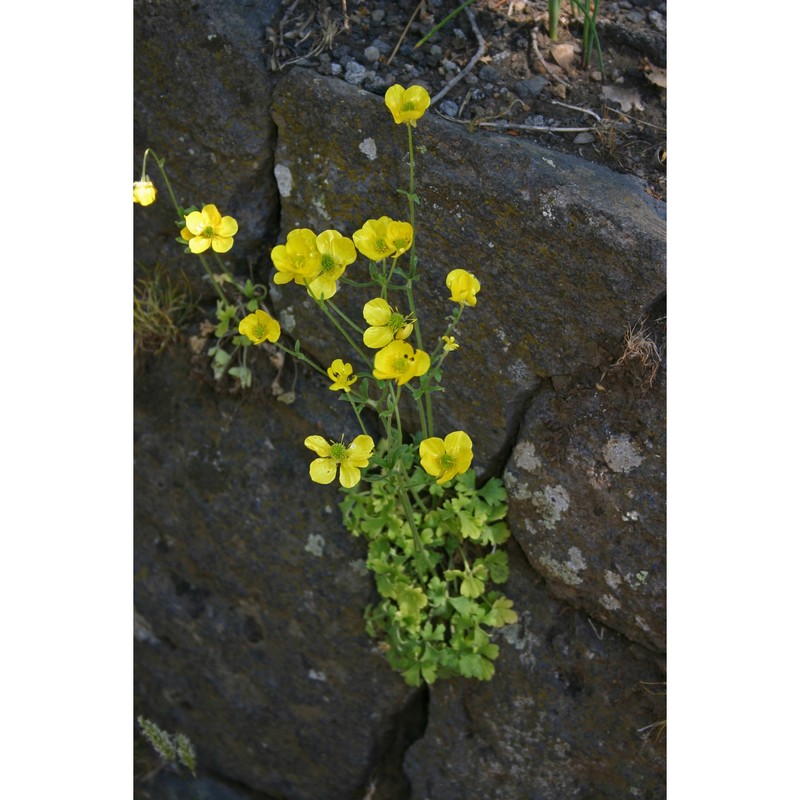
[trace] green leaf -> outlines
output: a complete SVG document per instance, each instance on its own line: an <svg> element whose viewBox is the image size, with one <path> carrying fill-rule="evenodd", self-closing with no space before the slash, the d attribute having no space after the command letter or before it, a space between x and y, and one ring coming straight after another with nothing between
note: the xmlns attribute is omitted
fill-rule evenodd
<svg viewBox="0 0 800 800"><path fill-rule="evenodd" d="M508 557L507 552L499 550L489 554L482 559L482 563L488 568L490 577L494 583L499 584L506 582L509 576Z"/></svg>
<svg viewBox="0 0 800 800"><path fill-rule="evenodd" d="M492 505L496 505L505 502L507 498L507 492L502 481L498 478L490 478L484 486L478 492L482 498Z"/></svg>
<svg viewBox="0 0 800 800"><path fill-rule="evenodd" d="M402 673L406 683L411 686L415 687L419 687L421 683L420 676L420 666L416 664L411 667Z"/></svg>
<svg viewBox="0 0 800 800"><path fill-rule="evenodd" d="M228 373L239 379L240 383L243 388L249 388L252 384L252 371L248 368L243 366L231 367Z"/></svg>
<svg viewBox="0 0 800 800"><path fill-rule="evenodd" d="M474 602L465 597L449 597L448 599L450 603L456 610L459 614L467 618L472 618L478 608Z"/></svg>
<svg viewBox="0 0 800 800"><path fill-rule="evenodd" d="M259 307L259 299L251 299L246 305L247 310L251 312L255 312Z"/></svg>
<svg viewBox="0 0 800 800"><path fill-rule="evenodd" d="M229 329L230 325L230 318L225 318L217 324L214 330L215 336L218 338L222 338L226 334Z"/></svg>
<svg viewBox="0 0 800 800"><path fill-rule="evenodd" d="M462 580L460 590L461 595L468 598L478 598L485 590L485 585L483 581L473 575L467 575Z"/></svg>
<svg viewBox="0 0 800 800"><path fill-rule="evenodd" d="M476 541L480 539L482 534L482 530L476 523L473 517L463 512L459 512L458 515L460 523L461 534L465 537Z"/></svg>
<svg viewBox="0 0 800 800"><path fill-rule="evenodd" d="M405 587L397 593L397 603L403 617L417 617L419 613L428 603L427 597L421 588L417 587Z"/></svg>
<svg viewBox="0 0 800 800"><path fill-rule="evenodd" d="M513 601L505 597L500 597L494 601L491 609L484 619L485 623L494 627L500 627L510 624L514 624L518 622L518 616L516 611L512 610Z"/></svg>

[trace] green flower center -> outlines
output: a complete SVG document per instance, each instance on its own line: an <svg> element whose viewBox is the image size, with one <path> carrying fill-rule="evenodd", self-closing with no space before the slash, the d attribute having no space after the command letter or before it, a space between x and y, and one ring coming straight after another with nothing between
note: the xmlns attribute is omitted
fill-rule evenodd
<svg viewBox="0 0 800 800"><path fill-rule="evenodd" d="M403 355L396 358L393 363L394 372L396 373L403 374L408 369L409 363L409 358L407 355Z"/></svg>
<svg viewBox="0 0 800 800"><path fill-rule="evenodd" d="M201 236L204 238L213 238L215 232L213 226L208 226L203 229Z"/></svg>
<svg viewBox="0 0 800 800"><path fill-rule="evenodd" d="M386 252L390 249L384 239L378 237L374 243L375 250L380 253Z"/></svg>
<svg viewBox="0 0 800 800"><path fill-rule="evenodd" d="M266 327L260 323L256 323L253 328L253 334L256 339L264 338L266 334Z"/></svg>
<svg viewBox="0 0 800 800"><path fill-rule="evenodd" d="M443 471L445 471L453 467L455 463L455 460L452 455L448 453L444 453L440 458L440 465Z"/></svg>
<svg viewBox="0 0 800 800"><path fill-rule="evenodd" d="M328 272L334 269L336 265L333 257L328 254L322 255L321 268L323 272Z"/></svg>
<svg viewBox="0 0 800 800"><path fill-rule="evenodd" d="M402 109L404 111L415 111L415 103L412 101L408 101L403 104Z"/></svg>
<svg viewBox="0 0 800 800"><path fill-rule="evenodd" d="M347 447L342 443L331 443L330 457L338 464L347 458Z"/></svg>
<svg viewBox="0 0 800 800"><path fill-rule="evenodd" d="M388 326L394 334L401 329L404 325L405 321L404 317L398 312L395 312L391 314L388 324Z"/></svg>

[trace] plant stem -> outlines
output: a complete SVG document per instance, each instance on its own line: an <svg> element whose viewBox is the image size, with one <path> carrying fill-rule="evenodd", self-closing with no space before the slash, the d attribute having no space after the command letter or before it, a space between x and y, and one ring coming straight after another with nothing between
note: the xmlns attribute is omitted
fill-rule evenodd
<svg viewBox="0 0 800 800"><path fill-rule="evenodd" d="M328 300L327 303L347 324L359 334L363 336L364 331L355 322L351 320L349 316L335 304L332 300Z"/></svg>
<svg viewBox="0 0 800 800"><path fill-rule="evenodd" d="M560 11L561 0L548 0L548 21L549 27L548 34L551 40L557 41L558 37L558 27Z"/></svg>
<svg viewBox="0 0 800 800"><path fill-rule="evenodd" d="M446 24L463 10L472 4L475 0L466 0L463 3L448 15L439 23L432 28L423 38L418 41L414 48L418 48Z"/></svg>
<svg viewBox="0 0 800 800"><path fill-rule="evenodd" d="M146 177L145 172L147 157L151 153L161 173L174 206L179 217L184 218L183 210L176 198L164 167L165 160L159 158L152 149L147 148L144 154L142 172L142 180Z"/></svg>
<svg viewBox="0 0 800 800"><path fill-rule="evenodd" d="M409 190L408 194L409 212L409 221L412 226L413 236L409 253L411 266L408 279L406 283L406 292L410 314L415 320L414 330L418 349L424 350L424 344L413 295L413 283L416 277L417 258L415 253L417 233L415 225L415 169L413 135L411 123L407 123L409 160ZM433 435L434 428L432 402L429 393L425 393L425 408L423 413L422 404L418 403L421 429L428 435Z"/></svg>
<svg viewBox="0 0 800 800"><path fill-rule="evenodd" d="M275 346L287 354L300 361L307 364L315 370L327 378L329 378L327 371L318 365L312 360L304 354L298 350L293 350L285 346L278 341L275 341Z"/></svg>
<svg viewBox="0 0 800 800"><path fill-rule="evenodd" d="M202 265L212 285L215 289L219 297L223 303L228 304L228 300L215 278L211 269L206 260L204 254L200 253L198 255Z"/></svg>
<svg viewBox="0 0 800 800"><path fill-rule="evenodd" d="M351 395L348 391L347 395L348 399L355 414L363 434L368 435L359 411Z"/></svg>
<svg viewBox="0 0 800 800"><path fill-rule="evenodd" d="M372 367L372 364L360 347L356 344L352 338L326 306L326 301L319 299L315 297L314 299L317 304L323 311L337 329L344 337L357 354L361 357L364 362L368 367Z"/></svg>

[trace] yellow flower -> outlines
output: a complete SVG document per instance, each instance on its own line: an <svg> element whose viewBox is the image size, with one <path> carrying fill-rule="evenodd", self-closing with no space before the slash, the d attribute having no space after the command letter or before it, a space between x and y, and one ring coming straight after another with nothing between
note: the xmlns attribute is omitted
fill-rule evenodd
<svg viewBox="0 0 800 800"><path fill-rule="evenodd" d="M416 128L416 122L425 112L430 104L430 97L428 93L422 86L414 85L405 90L400 84L395 84L388 89L385 94L385 102L392 114L396 124L409 123Z"/></svg>
<svg viewBox="0 0 800 800"><path fill-rule="evenodd" d="M398 257L410 248L413 238L413 228L411 224L407 222L393 221L387 225L387 235L395 250L394 257Z"/></svg>
<svg viewBox="0 0 800 800"><path fill-rule="evenodd" d="M351 488L359 482L361 475L360 470L367 467L374 450L374 443L372 437L365 435L358 435L348 447L341 442L327 442L322 436L314 435L306 438L304 442L305 446L321 456L312 462L309 469L310 478L315 482L322 484L329 484L335 479L338 466L340 483L345 488Z"/></svg>
<svg viewBox="0 0 800 800"><path fill-rule="evenodd" d="M151 204L156 201L157 191L153 183L145 175L145 180L133 182L133 202L146 206Z"/></svg>
<svg viewBox="0 0 800 800"><path fill-rule="evenodd" d="M476 277L471 273L463 269L454 269L447 275L446 282L447 287L451 292L450 300L471 306L476 306L476 295L480 289L480 283Z"/></svg>
<svg viewBox="0 0 800 800"><path fill-rule="evenodd" d="M430 356L422 350L415 350L408 342L394 340L375 354L373 375L378 380L392 379L396 380L398 385L403 385L412 378L424 375L430 367Z"/></svg>
<svg viewBox="0 0 800 800"><path fill-rule="evenodd" d="M181 232L182 237L187 240L192 253L202 253L210 247L217 253L223 253L229 251L233 244L233 237L238 231L238 225L235 219L230 216L222 217L214 204L203 206L202 211L194 211L187 215L185 219L186 226Z"/></svg>
<svg viewBox="0 0 800 800"><path fill-rule="evenodd" d="M422 468L430 475L436 477L437 484L443 484L457 475L466 472L473 459L472 442L469 436L463 431L456 431L448 434L444 439L433 437L423 440L420 444L419 450Z"/></svg>
<svg viewBox="0 0 800 800"><path fill-rule="evenodd" d="M353 234L352 238L356 248L365 256L371 260L377 262L393 254L396 249L391 243L387 234L387 227L393 221L387 216L383 216L378 219L367 220L361 228Z"/></svg>
<svg viewBox="0 0 800 800"><path fill-rule="evenodd" d="M301 286L305 286L320 273L322 262L322 256L317 247L317 238L311 229L303 228L290 231L285 245L281 244L273 248L271 252L271 259L277 271L273 278L275 284L284 284L293 281Z"/></svg>
<svg viewBox="0 0 800 800"><path fill-rule="evenodd" d="M351 363L345 363L340 359L335 359L327 370L327 374L333 382L329 388L333 391L343 390L348 394L351 390L352 384L356 382L358 376L352 375L353 369Z"/></svg>
<svg viewBox="0 0 800 800"><path fill-rule="evenodd" d="M343 273L347 265L355 261L357 256L353 241L334 230L325 230L316 237L316 245L321 257L320 273L308 283L308 292L316 298L328 299L337 292L337 281Z"/></svg>
<svg viewBox="0 0 800 800"><path fill-rule="evenodd" d="M397 311L393 311L386 300L378 297L364 304L363 311L364 320L371 326L364 331L363 341L366 346L375 349L383 348L393 340L406 340L413 330L413 323Z"/></svg>
<svg viewBox="0 0 800 800"><path fill-rule="evenodd" d="M397 258L410 248L413 237L413 228L409 222L394 221L387 216L383 216L378 219L370 219L357 231L353 235L353 240L358 250L369 259L376 262L390 256Z"/></svg>
<svg viewBox="0 0 800 800"><path fill-rule="evenodd" d="M267 340L271 342L276 342L280 335L280 324L268 314L261 309L257 309L254 313L250 314L240 321L238 328L239 333L248 337L253 344L259 344Z"/></svg>
<svg viewBox="0 0 800 800"><path fill-rule="evenodd" d="M444 350L447 352L451 352L459 348L460 345L456 342L453 336L445 336L447 335L441 337L444 342Z"/></svg>

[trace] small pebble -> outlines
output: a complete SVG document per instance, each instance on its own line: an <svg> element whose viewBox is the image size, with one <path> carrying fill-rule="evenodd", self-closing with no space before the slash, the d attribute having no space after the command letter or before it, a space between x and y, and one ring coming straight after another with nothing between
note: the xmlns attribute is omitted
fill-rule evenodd
<svg viewBox="0 0 800 800"><path fill-rule="evenodd" d="M378 61L381 55L379 49L371 45L366 47L364 51L364 55L367 61L371 63L374 63Z"/></svg>
<svg viewBox="0 0 800 800"><path fill-rule="evenodd" d="M478 76L482 81L490 83L496 83L500 81L500 76L497 70L489 65L483 65L479 71Z"/></svg>
<svg viewBox="0 0 800 800"><path fill-rule="evenodd" d="M381 8L376 8L371 13L371 21L376 24L378 24L382 22L385 16L385 10Z"/></svg>
<svg viewBox="0 0 800 800"><path fill-rule="evenodd" d="M439 106L440 111L444 114L448 116L455 117L457 116L459 107L458 104L451 100L447 99L441 102Z"/></svg>
<svg viewBox="0 0 800 800"><path fill-rule="evenodd" d="M589 144L595 142L595 137L592 133L588 132L579 132L575 137L573 141L576 144Z"/></svg>
<svg viewBox="0 0 800 800"><path fill-rule="evenodd" d="M632 23L636 24L640 23L644 21L645 17L644 13L635 10L629 12L626 16L628 20Z"/></svg>
<svg viewBox="0 0 800 800"><path fill-rule="evenodd" d="M372 43L372 47L376 48L382 55L387 55L391 54L393 48L390 44L386 42L381 39L375 39Z"/></svg>
<svg viewBox="0 0 800 800"><path fill-rule="evenodd" d="M333 76L340 76L343 70L341 64L335 62L330 64L330 74Z"/></svg>
<svg viewBox="0 0 800 800"><path fill-rule="evenodd" d="M367 71L366 67L360 64L356 61L351 61L346 65L345 76L345 81L350 84L358 86L362 84L366 76Z"/></svg>
<svg viewBox="0 0 800 800"><path fill-rule="evenodd" d="M441 65L445 70L453 72L457 71L458 67L456 63L446 58L442 60Z"/></svg>
<svg viewBox="0 0 800 800"><path fill-rule="evenodd" d="M362 87L368 91L375 93L382 93L389 87L390 83L383 77L377 74L373 70L369 70L366 75Z"/></svg>
<svg viewBox="0 0 800 800"><path fill-rule="evenodd" d="M513 86L515 92L522 100L532 100L539 96L544 89L548 84L548 80L543 76L535 76L529 79L516 81Z"/></svg>
<svg viewBox="0 0 800 800"><path fill-rule="evenodd" d="M648 15L648 19L650 22L658 31L663 32L666 30L666 24L664 19L660 13L656 11L651 11Z"/></svg>

